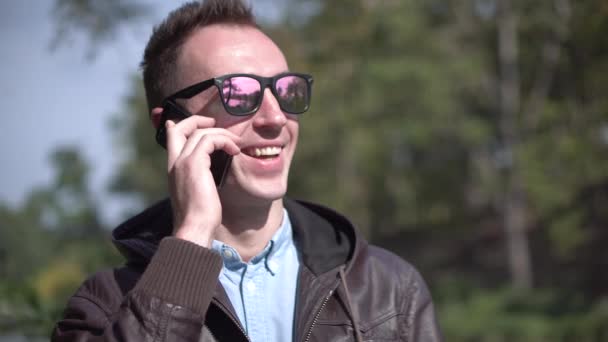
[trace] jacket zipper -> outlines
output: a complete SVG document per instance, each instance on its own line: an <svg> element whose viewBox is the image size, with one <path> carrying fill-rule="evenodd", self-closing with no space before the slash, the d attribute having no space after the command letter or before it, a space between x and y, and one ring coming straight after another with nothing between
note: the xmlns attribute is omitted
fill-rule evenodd
<svg viewBox="0 0 608 342"><path fill-rule="evenodd" d="M247 334L241 325L233 316L224 306L223 304L218 301L214 299L213 301L218 305L218 306L230 319L239 329L244 337L245 337L247 341L251 342Z"/></svg>
<svg viewBox="0 0 608 342"><path fill-rule="evenodd" d="M329 293L324 299L321 305L321 306L315 315L315 316L311 325L307 333L305 340L305 342L308 342L312 333L314 326L315 326L322 311L326 305L333 293L333 288Z"/></svg>

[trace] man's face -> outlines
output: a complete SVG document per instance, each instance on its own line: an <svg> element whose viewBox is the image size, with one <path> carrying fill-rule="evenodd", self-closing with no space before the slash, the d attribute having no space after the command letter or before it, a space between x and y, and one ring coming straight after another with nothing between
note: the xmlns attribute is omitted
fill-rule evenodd
<svg viewBox="0 0 608 342"><path fill-rule="evenodd" d="M282 198L286 193L289 168L296 148L299 126L296 116L282 112L276 99L268 88L264 92L264 97L259 110L254 114L243 117L229 115L223 107L216 87L213 87L182 104L193 114L209 116L216 119L216 126L227 129L242 138L241 153L233 158L231 169L220 194L223 199L235 203L257 199L272 200ZM211 25L196 31L185 43L178 59L178 78L179 89L207 79L233 73L246 73L269 77L288 70L287 62L279 48L262 32L252 27L229 25Z"/></svg>

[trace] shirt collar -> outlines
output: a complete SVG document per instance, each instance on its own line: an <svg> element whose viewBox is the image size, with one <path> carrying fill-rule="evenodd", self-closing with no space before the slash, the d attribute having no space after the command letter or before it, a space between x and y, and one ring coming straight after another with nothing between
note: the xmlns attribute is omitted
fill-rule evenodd
<svg viewBox="0 0 608 342"><path fill-rule="evenodd" d="M288 245L293 242L293 236L291 223L287 211L283 208L283 217L281 225L263 250L257 255L252 258L248 264L244 262L236 249L218 240L213 240L211 248L217 252L222 257L225 267L231 270L235 270L251 265L256 265L263 261L266 267L273 273L277 271L279 265L280 255L284 253Z"/></svg>

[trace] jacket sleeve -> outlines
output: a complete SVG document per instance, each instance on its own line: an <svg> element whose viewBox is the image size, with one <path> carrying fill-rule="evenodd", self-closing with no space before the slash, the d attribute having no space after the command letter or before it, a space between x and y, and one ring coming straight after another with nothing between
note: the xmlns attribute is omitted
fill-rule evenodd
<svg viewBox="0 0 608 342"><path fill-rule="evenodd" d="M69 301L63 317L55 326L52 336L52 341L184 341L197 340L202 331L205 315L211 301L222 265L221 257L212 251L184 240L169 237L162 240L157 251L143 274L132 290L123 297L120 291L113 289L117 285L94 277L87 281ZM112 307L111 300L117 301L116 297L122 298L118 309Z"/></svg>
<svg viewBox="0 0 608 342"><path fill-rule="evenodd" d="M406 313L407 320L406 325L406 341L415 342L438 342L443 341L442 335L436 317L435 312L430 293L426 284L422 277L417 270L413 270L413 275L409 289L409 302L407 306Z"/></svg>

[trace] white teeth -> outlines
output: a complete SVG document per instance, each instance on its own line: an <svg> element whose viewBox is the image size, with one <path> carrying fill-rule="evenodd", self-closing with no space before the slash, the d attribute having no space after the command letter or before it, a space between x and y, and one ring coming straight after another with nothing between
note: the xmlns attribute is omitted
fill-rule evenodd
<svg viewBox="0 0 608 342"><path fill-rule="evenodd" d="M281 147L264 147L262 148L254 148L253 153L256 157L265 156L271 156L278 155L281 151Z"/></svg>

